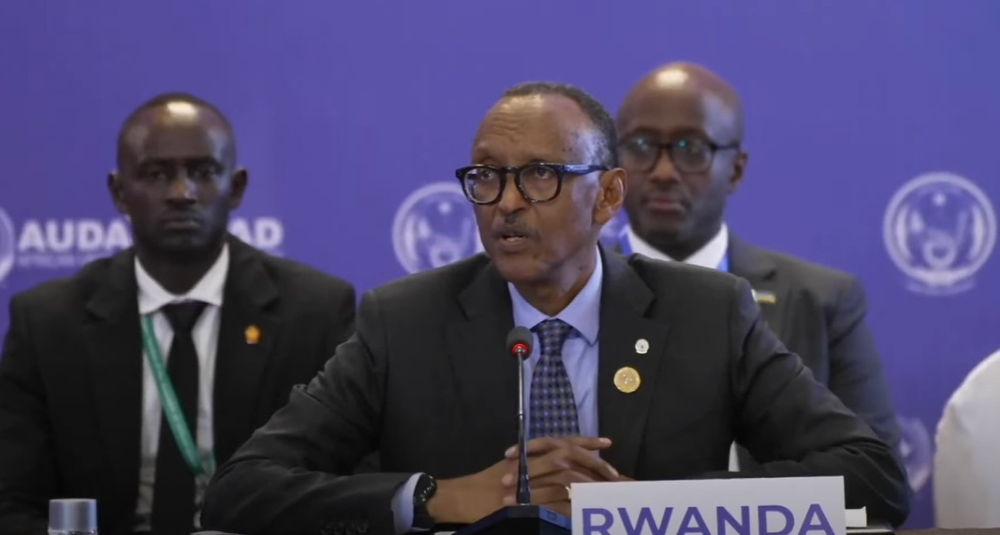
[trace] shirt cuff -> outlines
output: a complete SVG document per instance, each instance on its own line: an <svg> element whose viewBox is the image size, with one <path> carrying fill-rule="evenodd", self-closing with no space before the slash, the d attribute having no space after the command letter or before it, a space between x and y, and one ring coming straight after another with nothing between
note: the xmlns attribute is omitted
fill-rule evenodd
<svg viewBox="0 0 1000 535"><path fill-rule="evenodd" d="M414 496L417 483L422 474L417 473L411 476L396 492L392 501L392 509L394 521L395 534L402 535L413 530L414 506Z"/></svg>

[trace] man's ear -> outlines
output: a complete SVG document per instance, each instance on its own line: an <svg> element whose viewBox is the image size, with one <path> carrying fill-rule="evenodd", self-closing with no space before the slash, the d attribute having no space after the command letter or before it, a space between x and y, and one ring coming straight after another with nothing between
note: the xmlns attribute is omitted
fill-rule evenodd
<svg viewBox="0 0 1000 535"><path fill-rule="evenodd" d="M240 206L248 183L248 171L244 168L238 168L231 177L230 192L230 210L234 210Z"/></svg>
<svg viewBox="0 0 1000 535"><path fill-rule="evenodd" d="M621 208L624 201L628 179L627 172L621 168L615 168L602 173L599 180L599 189L594 209L594 221L602 225L612 220Z"/></svg>
<svg viewBox="0 0 1000 535"><path fill-rule="evenodd" d="M128 216L127 204L125 203L122 185L122 180L117 170L113 170L108 174L107 181L107 187L112 200L117 210L122 214Z"/></svg>
<svg viewBox="0 0 1000 535"><path fill-rule="evenodd" d="M744 173L749 157L748 153L744 151L740 151L734 159L732 169L732 174L729 183L728 193L730 194L734 193L742 181Z"/></svg>

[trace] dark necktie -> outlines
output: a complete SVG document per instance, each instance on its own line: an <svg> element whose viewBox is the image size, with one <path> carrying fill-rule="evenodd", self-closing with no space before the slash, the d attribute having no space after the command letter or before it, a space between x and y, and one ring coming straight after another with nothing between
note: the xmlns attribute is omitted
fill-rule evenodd
<svg viewBox="0 0 1000 535"><path fill-rule="evenodd" d="M538 324L534 329L538 335L541 347L541 356L533 371L530 393L530 416L529 431L531 438L571 436L579 435L578 418L572 387L562 360L562 349L565 341L573 329L570 325L560 320L547 320Z"/></svg>
<svg viewBox="0 0 1000 535"><path fill-rule="evenodd" d="M165 416L162 416L156 461L152 515L151 522L152 533L158 535L186 535L192 533L195 513L195 480L194 475L184 459ZM191 331L207 303L190 301L163 306L162 311L172 326L173 338L167 362L167 370L180 407L188 424L192 439L197 440L197 427L199 380L199 362Z"/></svg>

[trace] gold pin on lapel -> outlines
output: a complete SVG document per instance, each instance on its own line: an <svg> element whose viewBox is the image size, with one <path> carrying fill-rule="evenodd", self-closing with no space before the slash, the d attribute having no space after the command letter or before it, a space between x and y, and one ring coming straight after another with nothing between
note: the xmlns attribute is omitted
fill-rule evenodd
<svg viewBox="0 0 1000 535"><path fill-rule="evenodd" d="M254 325L249 325L245 331L245 335L246 343L250 345L254 345L258 343L260 339L260 331L258 327Z"/></svg>
<svg viewBox="0 0 1000 535"><path fill-rule="evenodd" d="M776 297L773 292L765 291L760 291L752 290L752 294L754 299L757 303L764 304L776 304Z"/></svg>
<svg viewBox="0 0 1000 535"><path fill-rule="evenodd" d="M614 379L614 384L619 391L629 394L637 391L641 384L641 378L637 370L631 367L621 367L615 374Z"/></svg>
<svg viewBox="0 0 1000 535"><path fill-rule="evenodd" d="M641 338L635 342L635 351L639 354L646 354L649 349L649 344L647 340Z"/></svg>

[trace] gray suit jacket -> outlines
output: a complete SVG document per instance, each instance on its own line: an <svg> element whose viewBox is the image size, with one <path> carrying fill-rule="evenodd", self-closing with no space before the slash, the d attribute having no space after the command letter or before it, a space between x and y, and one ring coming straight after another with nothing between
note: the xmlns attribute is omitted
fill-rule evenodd
<svg viewBox="0 0 1000 535"><path fill-rule="evenodd" d="M474 473L495 464L517 439L517 369L504 344L513 323L511 299L505 282L485 254L395 281L364 294L359 309L356 332L309 385L294 389L290 401L218 471L206 494L202 520L205 528L244 533L315 533L340 530L387 534L394 532L390 504L395 491L416 471L443 479ZM905 475L889 449L765 327L746 281L726 273L605 251L597 384L599 432L614 442L601 456L625 475L645 481L708 477L843 475L848 507L868 506L869 516L899 525L910 509ZM730 445L736 439L765 463L757 470L735 474L727 471ZM643 384L630 395L616 390L612 377L623 365L638 369ZM378 450L383 472L350 475L360 458ZM637 354L634 342L641 337L649 341L649 353Z"/></svg>

